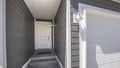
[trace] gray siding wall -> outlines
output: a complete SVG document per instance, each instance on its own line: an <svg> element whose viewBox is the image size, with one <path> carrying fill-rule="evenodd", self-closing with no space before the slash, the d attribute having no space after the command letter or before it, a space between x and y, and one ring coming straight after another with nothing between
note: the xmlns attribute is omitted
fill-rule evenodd
<svg viewBox="0 0 120 68"><path fill-rule="evenodd" d="M55 26L56 24L55 29L55 51L59 59L63 65L64 67L65 65L65 52L66 38L66 0L62 0L61 4L60 5L57 13L55 19Z"/></svg>
<svg viewBox="0 0 120 68"><path fill-rule="evenodd" d="M79 25L77 23L73 23L72 13L73 14L75 12L77 12L76 6L77 6L76 2L77 4L77 0L72 0L71 3L71 60L72 64L71 62L72 68L79 68Z"/></svg>
<svg viewBox="0 0 120 68"><path fill-rule="evenodd" d="M71 62L72 68L79 68L79 28L78 24L72 24L71 27L72 27L71 30L71 35L72 33L71 38L71 60L72 64Z"/></svg>
<svg viewBox="0 0 120 68"><path fill-rule="evenodd" d="M7 45L7 62L8 66L6 67L11 68L21 68L25 62L29 59L34 52L34 19L32 15L23 1L24 0L7 0L6 3L6 15L7 13L6 17L7 21L6 19L6 30L7 34L6 35L7 43L6 47Z"/></svg>
<svg viewBox="0 0 120 68"><path fill-rule="evenodd" d="M75 23L71 22L72 26L71 24L71 56L72 68L79 68L79 28L78 24L73 24Z"/></svg>
<svg viewBox="0 0 120 68"><path fill-rule="evenodd" d="M78 42L78 40L77 40L79 38L78 33L77 31L75 34L74 29L80 28L78 26L78 24L73 24L72 20L73 22L72 18L72 14L73 12L77 12L78 10L78 3L82 3L95 6L100 7L106 9L112 10L115 11L120 12L120 4L107 0L71 0L71 21L72 27L73 27L71 31L72 33L72 37L71 38L72 38L72 42L75 42L73 41ZM78 47L79 47L79 43L75 45L75 44L72 43L72 58L71 56L72 60L72 67L75 68L79 68L79 64L78 66L79 61L73 62L74 60L78 60L78 58L79 54L77 50L79 50ZM75 57L77 58L73 58L73 54L77 55ZM77 39L75 40L75 38L73 38L73 36L77 36L76 37ZM78 49L73 49L76 48ZM73 35L73 34L74 34L75 35Z"/></svg>

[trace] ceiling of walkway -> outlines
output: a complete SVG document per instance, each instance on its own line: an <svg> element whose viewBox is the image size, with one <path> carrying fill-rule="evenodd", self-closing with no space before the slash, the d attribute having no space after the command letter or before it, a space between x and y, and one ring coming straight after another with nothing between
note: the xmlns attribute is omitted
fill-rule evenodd
<svg viewBox="0 0 120 68"><path fill-rule="evenodd" d="M24 0L26 4L35 18L40 19L46 19L50 20L54 18L57 12L59 5L61 1L62 0Z"/></svg>

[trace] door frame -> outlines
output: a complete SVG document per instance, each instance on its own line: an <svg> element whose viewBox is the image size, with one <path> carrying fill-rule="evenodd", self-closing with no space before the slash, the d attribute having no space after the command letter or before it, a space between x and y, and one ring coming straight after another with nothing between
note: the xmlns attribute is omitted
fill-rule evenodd
<svg viewBox="0 0 120 68"><path fill-rule="evenodd" d="M51 30L50 34L51 32L50 37L50 49L53 49L53 43L52 42L53 40L52 35L53 37L52 32L52 26L53 26L51 21L36 21L35 19L34 28L34 36L35 40L34 38L35 43L35 49L39 49L36 47L37 46L37 42L36 37L37 33L36 32L36 25L40 22L46 22L46 24L42 23L40 23L47 26L48 24L51 28L50 32ZM49 23L50 23L50 24L49 25ZM42 48L41 47L41 49L42 49ZM44 48L43 47L43 49L44 49Z"/></svg>
<svg viewBox="0 0 120 68"><path fill-rule="evenodd" d="M0 2L1 6L1 9L0 7L1 12L0 13L2 21L1 19L0 23L2 24L1 27L2 27L1 34L0 35L2 40L0 42L2 42L0 46L2 47L2 57L0 57L0 58L4 59L2 61L2 66L3 68L7 68L7 58L6 54L7 56L6 49L6 0L1 0L1 4Z"/></svg>
<svg viewBox="0 0 120 68"><path fill-rule="evenodd" d="M3 45L3 68L7 68L7 58L6 45L6 0L2 0L2 7L4 8L0 9L1 11L2 9L2 27L3 25L2 29L3 27L2 32L2 37L3 41L2 39Z"/></svg>

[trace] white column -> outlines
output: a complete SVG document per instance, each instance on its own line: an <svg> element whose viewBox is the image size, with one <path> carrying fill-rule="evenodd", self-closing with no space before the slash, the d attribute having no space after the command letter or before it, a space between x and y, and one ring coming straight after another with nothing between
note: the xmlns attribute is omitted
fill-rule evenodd
<svg viewBox="0 0 120 68"><path fill-rule="evenodd" d="M70 15L70 0L66 0L66 62L65 66L66 64L65 68L71 68L71 28Z"/></svg>
<svg viewBox="0 0 120 68"><path fill-rule="evenodd" d="M6 27L5 23L6 25L5 21L6 23L5 19L6 21L5 16L6 16L5 13L6 15L5 8L5 4L6 0L0 0L0 68L6 68L7 64L6 66L6 38L5 40L6 34L6 30L5 32L6 28L5 25Z"/></svg>
<svg viewBox="0 0 120 68"><path fill-rule="evenodd" d="M2 14L3 8L2 10L3 5L2 0L0 0L0 68L1 68L2 65L3 67L3 19Z"/></svg>

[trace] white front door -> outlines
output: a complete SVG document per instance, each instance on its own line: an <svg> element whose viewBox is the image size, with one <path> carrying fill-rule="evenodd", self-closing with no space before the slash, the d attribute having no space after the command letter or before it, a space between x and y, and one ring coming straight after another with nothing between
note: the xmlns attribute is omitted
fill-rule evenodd
<svg viewBox="0 0 120 68"><path fill-rule="evenodd" d="M51 49L52 47L52 46L51 43L52 45L51 40L51 32L52 34L51 29L51 22L35 22L35 49Z"/></svg>

